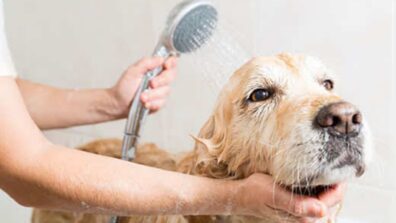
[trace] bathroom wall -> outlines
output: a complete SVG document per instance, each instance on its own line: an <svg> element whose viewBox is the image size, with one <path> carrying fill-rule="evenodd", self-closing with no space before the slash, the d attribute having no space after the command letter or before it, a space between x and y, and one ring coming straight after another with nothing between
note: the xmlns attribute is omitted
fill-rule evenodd
<svg viewBox="0 0 396 223"><path fill-rule="evenodd" d="M252 55L269 55L284 51L305 53L320 57L339 75L338 91L346 98L358 105L365 114L371 126L375 142L376 156L365 177L350 183L341 217L367 223L391 223L396 221L392 210L396 210L396 179L393 174L396 169L396 139L392 128L396 123L396 87L394 34L391 29L395 27L393 14L395 5L393 0L338 0L328 1L306 0L265 0L233 1L217 0L222 25L232 34L228 43L238 44ZM122 0L112 1L100 0L70 1L52 0L4 0L7 32L10 46L20 77L56 86L70 88L94 88L111 86L127 66L143 56L151 53L169 10L178 0ZM199 54L182 57L179 62L179 73L166 108L149 118L144 130L143 141L152 141L173 152L180 152L192 148L192 141L189 134L196 134L210 113L216 97L217 89L211 85L210 69L203 70L191 61L199 61ZM122 136L124 120L109 123L44 132L52 141L72 147L97 138ZM28 222L30 210L17 205L5 194L0 191L0 215L9 222ZM238 64L236 62L226 66L219 64L225 73Z"/></svg>

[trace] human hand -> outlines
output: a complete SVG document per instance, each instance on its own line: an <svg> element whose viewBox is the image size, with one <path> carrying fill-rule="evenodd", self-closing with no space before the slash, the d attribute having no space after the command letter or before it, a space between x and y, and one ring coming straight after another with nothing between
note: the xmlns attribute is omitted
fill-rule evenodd
<svg viewBox="0 0 396 223"><path fill-rule="evenodd" d="M145 73L159 66L163 66L163 71L157 76L150 80L150 89L142 93L140 100L141 100L144 106L152 112L156 112L163 107L170 92L170 86L169 86L176 76L176 58L172 57L166 60L160 57L148 57L140 60L136 63L130 66L123 74L114 87L110 89L111 93L115 99L118 112L122 117L126 117L133 99L137 90L140 85Z"/></svg>
<svg viewBox="0 0 396 223"><path fill-rule="evenodd" d="M285 222L311 223L320 222L324 219L333 219L335 214L335 210L342 200L346 188L345 184L341 184L317 198L313 197L298 195L294 194L275 183L272 177L264 174L254 174L246 179L242 180L242 185L236 198L237 207L235 211L239 214L244 215L248 215L263 218L270 219L274 221Z"/></svg>

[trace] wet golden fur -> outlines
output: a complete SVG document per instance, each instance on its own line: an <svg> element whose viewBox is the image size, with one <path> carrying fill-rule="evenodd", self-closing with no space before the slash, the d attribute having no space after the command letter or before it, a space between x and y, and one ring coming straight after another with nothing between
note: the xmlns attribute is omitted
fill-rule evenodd
<svg viewBox="0 0 396 223"><path fill-rule="evenodd" d="M272 57L261 57L253 59L234 73L221 92L214 111L202 128L198 136L194 137L195 143L195 149L178 160L153 144L142 145L138 148L135 161L142 164L190 174L214 178L231 180L245 178L255 172L260 172L272 175L278 183L290 185L297 183L304 179L299 175L308 174L313 167L313 158L307 155L301 155L301 150L309 151L315 154L314 146L317 146L317 133L311 129L311 122L320 108L327 104L342 100L334 92L325 90L321 84L322 79L328 78L330 72L318 61L308 57L285 54ZM286 222L282 216L276 216L272 219L260 219L236 216L223 217L219 216L196 216L192 217L174 216L154 216L152 217L129 217L122 220L126 223L139 222L217 222L221 219L224 222ZM35 210L32 223L107 223L109 217L97 215L64 213L40 210ZM119 158L121 145L119 140L111 139L109 140L99 140L80 147L81 150ZM253 89L259 87L271 87L277 94L268 102L247 104L245 99ZM337 179L351 178L350 170L344 170ZM299 151L294 150L297 144L302 146ZM283 215L289 220L293 221L292 217Z"/></svg>

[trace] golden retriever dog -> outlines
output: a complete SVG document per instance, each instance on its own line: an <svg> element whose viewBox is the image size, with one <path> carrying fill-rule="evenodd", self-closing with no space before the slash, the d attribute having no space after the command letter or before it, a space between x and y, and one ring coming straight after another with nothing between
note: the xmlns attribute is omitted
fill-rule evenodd
<svg viewBox="0 0 396 223"><path fill-rule="evenodd" d="M272 175L277 183L297 194L314 196L332 189L339 183L354 177L362 175L371 155L369 130L360 111L353 105L345 101L334 92L335 82L331 72L319 60L309 56L284 54L271 57L259 57L251 60L234 73L221 91L213 113L195 138L195 149L180 159L176 159L153 144L142 145L137 150L135 162L160 168L213 178L234 180L245 178L256 172ZM278 212L272 218L264 219L242 216L138 216L126 217L121 221L126 223L145 222L254 222L274 223L294 222L293 217ZM109 216L74 213L65 213L35 209L32 223L108 223ZM81 147L82 150L119 158L120 154L121 142L117 140L99 140ZM321 222L335 222L335 215L329 219L325 219Z"/></svg>

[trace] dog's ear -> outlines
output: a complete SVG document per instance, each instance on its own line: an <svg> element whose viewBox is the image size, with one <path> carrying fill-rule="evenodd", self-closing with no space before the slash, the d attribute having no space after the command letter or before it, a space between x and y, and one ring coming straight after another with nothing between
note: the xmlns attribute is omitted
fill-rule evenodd
<svg viewBox="0 0 396 223"><path fill-rule="evenodd" d="M229 125L231 121L232 117L232 105L228 99L224 97L220 97L220 98L213 114L207 121L201 129L198 137L194 137L196 144L196 149L201 152L206 152L210 153L214 155L220 155L224 149L228 141L229 129Z"/></svg>
<svg viewBox="0 0 396 223"><path fill-rule="evenodd" d="M225 154L227 154L227 148L229 148L230 141L230 124L232 120L233 112L232 101L227 98L231 95L224 92L219 98L217 105L214 112L201 129L198 137L193 137L195 141L195 151L196 157L195 170L198 174L216 178L226 178L232 175L229 171Z"/></svg>

